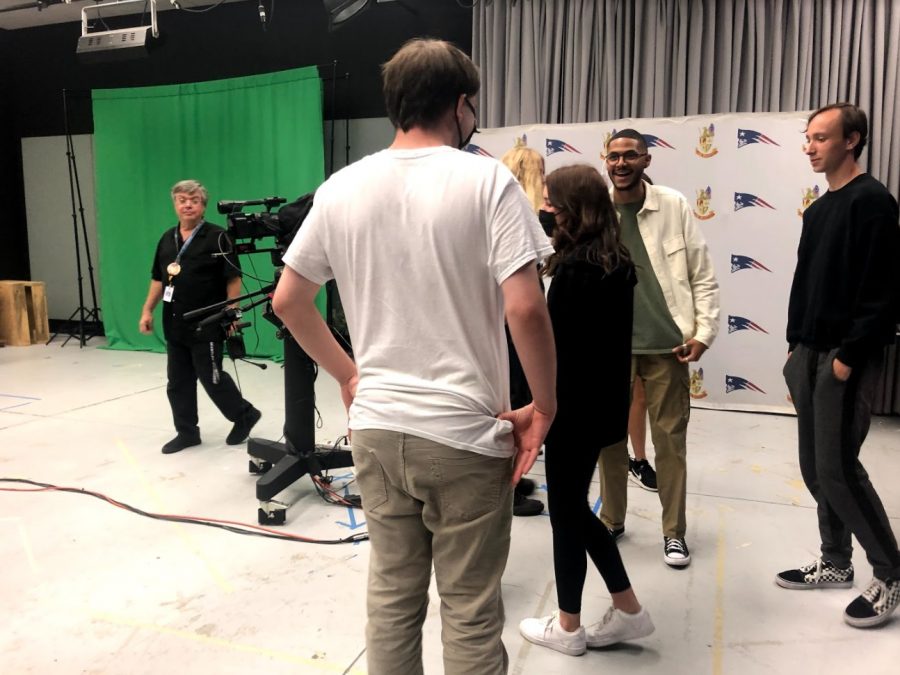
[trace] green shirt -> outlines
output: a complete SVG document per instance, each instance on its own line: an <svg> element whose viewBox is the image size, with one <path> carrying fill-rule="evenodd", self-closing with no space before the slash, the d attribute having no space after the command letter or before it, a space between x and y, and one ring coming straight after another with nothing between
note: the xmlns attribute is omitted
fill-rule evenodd
<svg viewBox="0 0 900 675"><path fill-rule="evenodd" d="M634 312L632 346L632 354L653 354L670 353L672 349L682 343L682 334L671 315L660 285L653 271L646 247L640 233L637 220L637 214L643 205L642 201L615 205L620 217L622 242L628 250L635 265L638 282L634 291Z"/></svg>

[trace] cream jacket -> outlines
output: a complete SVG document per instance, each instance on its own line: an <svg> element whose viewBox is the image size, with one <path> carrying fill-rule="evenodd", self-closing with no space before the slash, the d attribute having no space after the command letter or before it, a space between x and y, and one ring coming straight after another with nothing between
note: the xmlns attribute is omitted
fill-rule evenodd
<svg viewBox="0 0 900 675"><path fill-rule="evenodd" d="M685 197L677 191L668 187L646 184L646 196L642 207L637 216L638 226L654 272L659 282L670 312L685 341L692 338L710 347L719 331L719 290L706 242L695 220Z"/></svg>

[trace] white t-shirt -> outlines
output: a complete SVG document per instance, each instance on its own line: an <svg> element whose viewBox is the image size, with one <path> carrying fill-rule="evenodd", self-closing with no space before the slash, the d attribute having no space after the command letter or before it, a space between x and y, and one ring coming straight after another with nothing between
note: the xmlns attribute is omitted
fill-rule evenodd
<svg viewBox="0 0 900 675"><path fill-rule="evenodd" d="M552 249L524 193L508 169L495 160L441 146L414 150L385 150L369 156L334 174L316 193L313 208L284 257L284 263L314 284L336 279L351 336L360 380L350 412L350 429L387 429L420 436L443 444L491 456L508 457L514 453L511 425L494 417L509 408L508 354L504 330L504 309L500 284L517 270L550 254Z"/></svg>

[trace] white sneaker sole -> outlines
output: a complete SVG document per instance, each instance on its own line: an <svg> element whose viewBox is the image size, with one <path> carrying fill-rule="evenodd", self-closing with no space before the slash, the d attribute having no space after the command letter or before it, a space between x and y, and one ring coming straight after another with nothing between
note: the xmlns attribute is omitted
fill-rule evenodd
<svg viewBox="0 0 900 675"><path fill-rule="evenodd" d="M853 581L838 582L836 581L828 581L816 583L796 582L788 581L776 576L775 583L782 588L793 590L809 590L832 589L844 589L853 587Z"/></svg>
<svg viewBox="0 0 900 675"><path fill-rule="evenodd" d="M520 634L528 641L534 644L548 648L570 656L579 656L584 654L586 650L586 646L580 647L572 647L556 642L530 636L520 630Z"/></svg>
<svg viewBox="0 0 900 675"><path fill-rule="evenodd" d="M679 568L688 566L691 562L691 557L687 556L686 558L675 559L667 557L664 553L663 559L666 564L671 567L675 567Z"/></svg>
<svg viewBox="0 0 900 675"><path fill-rule="evenodd" d="M658 492L658 488L652 488L647 486L637 477L629 471L628 475L630 481L642 489L655 493Z"/></svg>

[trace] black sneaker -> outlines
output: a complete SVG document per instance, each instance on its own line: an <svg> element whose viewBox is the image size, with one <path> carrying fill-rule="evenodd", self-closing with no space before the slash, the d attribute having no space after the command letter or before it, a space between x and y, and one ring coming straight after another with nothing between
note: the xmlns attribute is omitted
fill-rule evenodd
<svg viewBox="0 0 900 675"><path fill-rule="evenodd" d="M612 537L614 541L618 541L625 533L625 527L623 526L619 528L606 528Z"/></svg>
<svg viewBox="0 0 900 675"><path fill-rule="evenodd" d="M691 561L691 556L684 538L676 538L664 537L664 562L671 567L685 567L689 565Z"/></svg>
<svg viewBox="0 0 900 675"><path fill-rule="evenodd" d="M798 590L829 588L849 588L853 586L854 573L852 564L848 567L843 569L835 566L832 562L820 558L799 568L784 571L776 575L776 584L784 588Z"/></svg>
<svg viewBox="0 0 900 675"><path fill-rule="evenodd" d="M201 439L199 433L195 434L195 435L179 433L176 437L162 446L162 454L171 454L176 453L186 448L201 444Z"/></svg>
<svg viewBox="0 0 900 675"><path fill-rule="evenodd" d="M542 502L536 499L531 499L514 490L513 512L514 516L536 516L541 514L544 510L544 506Z"/></svg>
<svg viewBox="0 0 900 675"><path fill-rule="evenodd" d="M867 628L877 626L887 621L892 613L900 603L900 579L882 581L874 577L868 588L845 609L844 616L845 622L854 627L861 628Z"/></svg>
<svg viewBox="0 0 900 675"><path fill-rule="evenodd" d="M536 486L535 482L531 479L527 478L521 478L519 482L515 487L516 492L522 495L527 497L534 493Z"/></svg>
<svg viewBox="0 0 900 675"><path fill-rule="evenodd" d="M243 443L249 436L250 432L255 425L261 418L261 412L255 408L251 407L251 409L245 414L243 418L235 422L231 431L226 438L227 445L237 445Z"/></svg>
<svg viewBox="0 0 900 675"><path fill-rule="evenodd" d="M656 472L646 459L642 460L635 460L629 456L629 476L630 480L645 490L658 492Z"/></svg>

